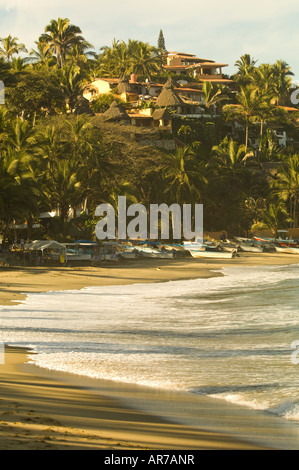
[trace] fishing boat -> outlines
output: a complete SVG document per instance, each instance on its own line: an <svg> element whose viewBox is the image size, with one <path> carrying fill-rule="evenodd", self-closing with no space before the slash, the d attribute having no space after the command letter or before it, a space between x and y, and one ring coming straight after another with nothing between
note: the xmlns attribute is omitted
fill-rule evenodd
<svg viewBox="0 0 299 470"><path fill-rule="evenodd" d="M66 259L71 262L74 261L89 261L92 259L94 252L96 244L87 243L83 242L75 242L73 243L66 243L64 244L66 248Z"/></svg>
<svg viewBox="0 0 299 470"><path fill-rule="evenodd" d="M180 245L185 249L190 251L191 250L199 250L204 246L208 246L215 247L215 246L214 242L205 240L198 240L194 241L183 241L183 245Z"/></svg>
<svg viewBox="0 0 299 470"><path fill-rule="evenodd" d="M215 250L201 250L197 251L194 250L190 251L190 252L193 258L204 258L225 259L231 259L235 257L237 253L236 251L227 252Z"/></svg>
<svg viewBox="0 0 299 470"><path fill-rule="evenodd" d="M251 243L240 243L239 247L242 252L248 252L259 253L263 253L265 250L264 246L262 245L259 246L255 244Z"/></svg>
<svg viewBox="0 0 299 470"><path fill-rule="evenodd" d="M260 243L272 243L274 242L274 238L264 238L256 236L254 236L253 239L253 241Z"/></svg>
<svg viewBox="0 0 299 470"><path fill-rule="evenodd" d="M249 239L250 238L235 237L235 241L236 240L239 242L240 246L240 250L244 252L254 252L259 253L267 251L271 251L271 252L275 250L275 246L274 241L273 239L260 238L256 237Z"/></svg>
<svg viewBox="0 0 299 470"><path fill-rule="evenodd" d="M175 256L175 251L150 250L142 249L141 248L140 252L143 257L150 258L170 259L174 258Z"/></svg>
<svg viewBox="0 0 299 470"><path fill-rule="evenodd" d="M258 243L269 244L276 244L280 246L291 247L295 247L297 246L297 242L295 240L289 239L276 238L278 239L274 240L274 238L266 238L254 237L254 240L258 242Z"/></svg>
<svg viewBox="0 0 299 470"><path fill-rule="evenodd" d="M283 240L277 239L276 242L279 246L284 247L292 247L296 248L297 246L297 242L294 240Z"/></svg>
<svg viewBox="0 0 299 470"><path fill-rule="evenodd" d="M252 239L240 237L234 237L235 240L241 243L252 243L253 241Z"/></svg>
<svg viewBox="0 0 299 470"><path fill-rule="evenodd" d="M276 246L275 248L276 252L280 253L293 254L299 254L299 247L290 247Z"/></svg>
<svg viewBox="0 0 299 470"><path fill-rule="evenodd" d="M231 252L236 250L238 252L239 246L241 245L230 242L220 242L218 246L220 247L222 251Z"/></svg>

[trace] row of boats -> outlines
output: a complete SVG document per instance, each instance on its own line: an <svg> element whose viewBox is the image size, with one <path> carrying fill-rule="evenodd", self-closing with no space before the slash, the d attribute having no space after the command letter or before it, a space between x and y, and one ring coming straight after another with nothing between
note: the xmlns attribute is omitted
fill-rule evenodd
<svg viewBox="0 0 299 470"><path fill-rule="evenodd" d="M123 258L130 259L139 257L148 258L160 258L165 259L186 256L190 256L197 258L231 259L238 256L240 252L256 253L273 252L293 254L299 254L299 246L295 240L262 238L255 237L250 239L237 237L231 240L216 242L205 240L201 243L197 241L186 241L181 244L166 244L162 245L158 242L153 242L147 241L136 244L111 244L115 247L114 254L114 258Z"/></svg>
<svg viewBox="0 0 299 470"><path fill-rule="evenodd" d="M121 259L151 258L162 259L167 259L190 256L197 258L231 259L239 256L240 252L256 253L273 252L292 254L299 254L299 246L296 240L261 238L256 237L252 238L245 238L235 237L234 239L216 242L205 240L201 243L198 241L184 241L183 243L163 244L159 242L144 241L123 243L113 242L103 242L100 247L96 242L76 242L72 244L66 244L66 255L68 261L90 261L94 263L105 261L117 261Z"/></svg>

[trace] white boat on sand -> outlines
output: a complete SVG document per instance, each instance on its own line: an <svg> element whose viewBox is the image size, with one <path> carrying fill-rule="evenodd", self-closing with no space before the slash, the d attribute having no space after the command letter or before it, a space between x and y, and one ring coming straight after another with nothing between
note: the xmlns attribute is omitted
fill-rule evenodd
<svg viewBox="0 0 299 470"><path fill-rule="evenodd" d="M222 251L232 252L233 251L238 251L239 247L239 244L237 244L229 242L220 242L218 246L220 247Z"/></svg>
<svg viewBox="0 0 299 470"><path fill-rule="evenodd" d="M275 248L276 252L280 253L293 254L299 254L299 247L288 247L276 246Z"/></svg>
<svg viewBox="0 0 299 470"><path fill-rule="evenodd" d="M240 243L240 249L242 252L246 252L263 253L264 251L264 246L260 245L261 246L254 245L256 244L244 243Z"/></svg>
<svg viewBox="0 0 299 470"><path fill-rule="evenodd" d="M138 254L139 256L147 258L153 258L170 259L174 258L176 255L176 251L175 249L171 250L163 249L155 249L150 247L138 246L134 246L132 250L131 251L130 247L126 247L126 252L130 251Z"/></svg>
<svg viewBox="0 0 299 470"><path fill-rule="evenodd" d="M228 252L213 250L214 251L205 250L201 250L197 251L193 250L190 250L192 257L197 258L204 258L225 259L231 259L235 257L237 253L236 251L226 251Z"/></svg>

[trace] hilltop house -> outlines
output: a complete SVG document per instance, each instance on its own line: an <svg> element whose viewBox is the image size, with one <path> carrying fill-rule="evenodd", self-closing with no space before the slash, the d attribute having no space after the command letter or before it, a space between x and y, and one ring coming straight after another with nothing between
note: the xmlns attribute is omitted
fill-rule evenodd
<svg viewBox="0 0 299 470"><path fill-rule="evenodd" d="M113 121L121 121L124 125L130 122L133 126L142 127L157 127L163 130L172 130L172 114L182 117L199 118L205 116L205 100L202 85L204 81L210 81L224 85L233 82L223 77L222 69L229 64L219 63L206 59L201 59L191 54L169 52L167 58L167 64L164 65L164 69L180 75L175 85L170 77L165 84L153 83L148 80L144 81L138 81L137 76L133 73L130 78L123 76L119 78L97 78L86 87L83 94L84 98L91 101L103 94L112 94L126 103L126 114L114 102L109 111L102 116L104 120L112 116ZM190 78L190 70L193 76L196 80Z"/></svg>
<svg viewBox="0 0 299 470"><path fill-rule="evenodd" d="M163 90L164 84L145 82L139 82L138 83L133 73L130 78L123 77L119 79L113 78L97 78L86 86L82 96L89 101L91 101L101 95L104 94L112 93L118 96L123 101L137 104L143 101L156 101ZM184 102L193 102L199 104L200 106L204 106L205 102L201 84L199 83L190 83L180 80L175 88L175 92L181 97Z"/></svg>
<svg viewBox="0 0 299 470"><path fill-rule="evenodd" d="M216 63L215 61L208 59L199 58L192 54L181 53L175 52L168 52L167 59L166 58L167 63L164 65L164 69L167 71L173 72L177 74L186 74L186 76L191 72L195 78L199 79L202 82L207 81L216 82L222 84L232 83L232 81L223 77L223 68L229 65L225 63Z"/></svg>
<svg viewBox="0 0 299 470"><path fill-rule="evenodd" d="M167 71L180 75L175 91L185 103L191 105L191 103L203 106L205 103L202 91L202 83L208 81L224 85L228 85L233 82L223 76L223 68L228 66L228 64L222 63L217 63L212 60L199 58L192 54L173 52L168 52L166 63L163 67ZM164 84L156 83L152 83L147 80L143 82L138 81L136 75L132 73L129 80L127 77L115 78L97 78L85 88L83 95L89 101L102 94L113 93L126 102L140 104L140 101L149 101L158 99L163 89ZM190 79L190 72L196 80L195 82Z"/></svg>

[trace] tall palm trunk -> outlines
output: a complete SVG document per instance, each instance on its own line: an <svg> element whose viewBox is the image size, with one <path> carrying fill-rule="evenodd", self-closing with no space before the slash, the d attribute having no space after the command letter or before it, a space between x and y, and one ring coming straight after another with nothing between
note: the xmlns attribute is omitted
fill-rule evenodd
<svg viewBox="0 0 299 470"><path fill-rule="evenodd" d="M263 118L262 120L261 118L261 123L260 136L263 137L264 122Z"/></svg>
<svg viewBox="0 0 299 470"><path fill-rule="evenodd" d="M248 147L249 133L249 117L246 117L246 128L245 143L245 150L246 152Z"/></svg>

